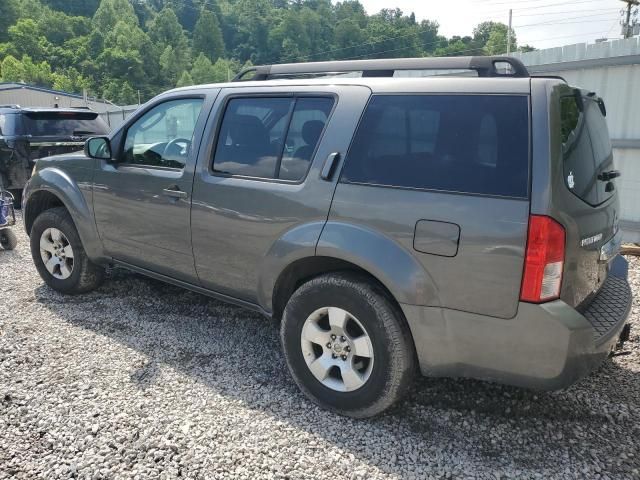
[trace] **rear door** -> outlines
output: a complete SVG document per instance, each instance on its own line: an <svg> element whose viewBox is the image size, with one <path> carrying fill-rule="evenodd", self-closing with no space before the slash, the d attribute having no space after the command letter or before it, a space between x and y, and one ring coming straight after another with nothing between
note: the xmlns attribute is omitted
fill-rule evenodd
<svg viewBox="0 0 640 480"><path fill-rule="evenodd" d="M194 184L191 225L196 268L202 286L253 303L268 303L267 299L258 299L258 278L267 266L266 261L275 254L271 250L279 240L298 228L312 255L321 229L325 222L336 183L336 178L320 179L320 173L328 158L335 153L344 156L347 150L360 115L370 95L369 88L357 86L295 86L243 87L223 89L218 97L206 129L207 147L201 148Z"/></svg>
<svg viewBox="0 0 640 480"><path fill-rule="evenodd" d="M433 283L435 294L417 300L421 305L438 306L506 318L512 317L517 312L529 212L528 189L529 154L529 106L528 83L504 81L503 85L514 87L516 93L501 95L468 93L410 94L375 94L365 112L346 160L331 208L329 223L322 234L321 246L332 223L346 222L381 233L413 254L419 261ZM474 84L458 82L461 88L481 88L483 79L476 79Z"/></svg>
<svg viewBox="0 0 640 480"><path fill-rule="evenodd" d="M606 111L603 101L593 93L560 84L555 87L551 96L551 128L552 174L551 214L566 227L566 254L561 298L573 306L578 306L596 292L606 278L608 267L607 257L616 253L621 237L618 224L620 208L616 182L616 172L605 115Z"/></svg>

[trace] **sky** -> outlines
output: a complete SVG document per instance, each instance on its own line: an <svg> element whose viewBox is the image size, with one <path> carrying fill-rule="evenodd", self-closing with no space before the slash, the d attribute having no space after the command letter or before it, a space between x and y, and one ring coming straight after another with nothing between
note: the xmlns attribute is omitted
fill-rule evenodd
<svg viewBox="0 0 640 480"><path fill-rule="evenodd" d="M508 23L508 10L513 9L513 25L519 45L528 44L540 49L587 42L592 43L595 39L602 38L616 39L621 38L620 10L626 8L626 4L620 0L576 0L572 1L550 0L408 0L360 0L369 14L375 13L384 8L399 8L406 14L414 12L418 20L426 19L438 21L440 28L439 32L447 37L471 35L474 26L483 21L490 20Z"/></svg>

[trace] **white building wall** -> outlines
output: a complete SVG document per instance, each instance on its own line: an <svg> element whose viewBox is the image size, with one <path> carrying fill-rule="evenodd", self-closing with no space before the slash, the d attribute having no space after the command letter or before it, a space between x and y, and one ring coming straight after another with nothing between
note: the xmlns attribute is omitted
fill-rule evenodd
<svg viewBox="0 0 640 480"><path fill-rule="evenodd" d="M604 99L607 109L607 120L614 149L615 162L622 175L617 182L621 198L621 219L626 241L640 242L640 47L640 38L631 39L593 44L580 44L520 54L516 54L525 64L533 75L538 74L558 75L564 77L569 84L581 87L595 92Z"/></svg>

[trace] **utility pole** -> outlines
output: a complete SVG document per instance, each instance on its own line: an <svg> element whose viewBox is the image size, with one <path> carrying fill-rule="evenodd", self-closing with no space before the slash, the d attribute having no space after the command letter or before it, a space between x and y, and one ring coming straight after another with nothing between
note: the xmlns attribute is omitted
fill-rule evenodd
<svg viewBox="0 0 640 480"><path fill-rule="evenodd" d="M508 23L507 42L507 56L509 56L511 52L511 42L512 22L512 9L509 9L509 19Z"/></svg>
<svg viewBox="0 0 640 480"><path fill-rule="evenodd" d="M640 5L640 0L621 0L627 4L626 13L626 20L623 21L623 34L624 38L631 38L634 34L634 30L635 22L634 20L634 25L631 25L631 20L632 8Z"/></svg>

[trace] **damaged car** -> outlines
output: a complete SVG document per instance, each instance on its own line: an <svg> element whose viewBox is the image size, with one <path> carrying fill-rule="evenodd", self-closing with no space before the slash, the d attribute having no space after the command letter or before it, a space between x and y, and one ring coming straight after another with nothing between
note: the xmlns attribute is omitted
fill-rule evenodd
<svg viewBox="0 0 640 480"><path fill-rule="evenodd" d="M91 136L107 134L109 128L96 112L83 108L22 108L17 105L0 105L0 185L11 192L16 200L16 206L20 205L22 190L30 176L37 159L49 156L68 153L82 150L86 139Z"/></svg>

